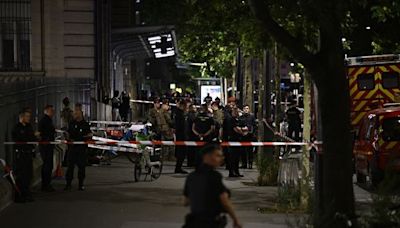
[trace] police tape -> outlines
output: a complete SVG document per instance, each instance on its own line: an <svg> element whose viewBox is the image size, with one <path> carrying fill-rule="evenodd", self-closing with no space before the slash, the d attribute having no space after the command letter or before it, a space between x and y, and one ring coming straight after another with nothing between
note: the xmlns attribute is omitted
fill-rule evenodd
<svg viewBox="0 0 400 228"><path fill-rule="evenodd" d="M199 141L160 141L156 140L132 141L98 141L94 140L80 141L76 141L59 140L55 141L37 141L25 142L21 141L13 142L4 142L4 145L56 145L60 144L77 145L105 145L118 146L137 145L152 146L156 145L161 146L182 146L197 147L206 145L211 142ZM236 141L224 141L219 143L222 147L263 147L286 146L303 146L314 147L322 143L294 142L256 142L248 141L244 142Z"/></svg>

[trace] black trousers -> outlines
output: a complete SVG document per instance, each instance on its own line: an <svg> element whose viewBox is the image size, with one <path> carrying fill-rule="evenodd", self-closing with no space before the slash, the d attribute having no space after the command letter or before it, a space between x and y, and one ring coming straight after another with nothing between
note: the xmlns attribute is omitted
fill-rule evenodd
<svg viewBox="0 0 400 228"><path fill-rule="evenodd" d="M196 163L196 153L197 149L194 147L186 147L187 162L187 166L190 167L195 167ZM199 139L193 136L192 136L188 139L191 141L195 141Z"/></svg>
<svg viewBox="0 0 400 228"><path fill-rule="evenodd" d="M293 126L289 125L288 130L288 137L289 137L295 140L296 141L300 141L300 136L301 126Z"/></svg>
<svg viewBox="0 0 400 228"><path fill-rule="evenodd" d="M179 170L183 168L182 167L184 161L186 157L187 146L175 146L175 151L176 163L175 170ZM181 141L181 139L176 139L179 141Z"/></svg>
<svg viewBox="0 0 400 228"><path fill-rule="evenodd" d="M47 187L50 185L52 177L53 165L54 145L40 145L39 149L40 153L43 163L41 172L42 182L42 187Z"/></svg>
<svg viewBox="0 0 400 228"><path fill-rule="evenodd" d="M254 147L243 147L243 151L240 156L241 156L242 165L245 169L246 168L249 166L251 167L253 162L254 157L253 153L254 149ZM255 141L255 139L253 135L251 134L249 134L245 136L244 135L241 141L248 142Z"/></svg>
<svg viewBox="0 0 400 228"><path fill-rule="evenodd" d="M219 216L212 220L212 216L195 216L191 214L188 214L185 218L185 223L183 227L184 228L222 228L226 227L227 221L227 220L226 216Z"/></svg>
<svg viewBox="0 0 400 228"><path fill-rule="evenodd" d="M230 164L229 169L229 173L230 175L235 174L237 175L240 174L239 170L240 156L241 158L242 148L240 147L231 147L229 153L230 151L229 158Z"/></svg>
<svg viewBox="0 0 400 228"><path fill-rule="evenodd" d="M66 177L67 185L71 185L73 178L75 165L76 166L78 167L78 175L79 185L83 185L86 173L87 155L87 146L85 145L71 145L71 149L69 150L68 157L68 168L66 173Z"/></svg>
<svg viewBox="0 0 400 228"><path fill-rule="evenodd" d="M31 191L30 190L30 186L33 174L33 156L32 152L28 151L30 152L17 152L16 164L16 168L15 172L16 176L16 183L19 189L20 193L17 192L16 196L22 198L32 197Z"/></svg>

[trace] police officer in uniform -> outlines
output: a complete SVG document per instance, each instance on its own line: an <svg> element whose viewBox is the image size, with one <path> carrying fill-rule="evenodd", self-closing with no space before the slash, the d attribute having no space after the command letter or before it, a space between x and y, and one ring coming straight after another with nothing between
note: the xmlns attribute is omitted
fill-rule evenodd
<svg viewBox="0 0 400 228"><path fill-rule="evenodd" d="M72 144L68 156L68 168L66 174L66 185L65 190L71 190L71 186L74 172L75 164L78 168L79 191L85 191L84 185L86 162L87 164L87 145L81 144ZM74 109L74 115L73 113L74 119L70 124L68 130L69 140L73 142L80 141L85 141L91 138L92 135L90 129L89 123L84 120L82 111L78 109Z"/></svg>
<svg viewBox="0 0 400 228"><path fill-rule="evenodd" d="M48 144L42 144L38 146L43 163L41 172L42 180L42 191L47 192L54 192L55 190L51 185L52 174L53 168L53 161L54 145ZM52 105L47 105L44 109L44 114L43 118L39 121L38 128L40 135L40 140L46 142L50 142L55 140L55 128L52 119L54 115L54 109Z"/></svg>
<svg viewBox="0 0 400 228"><path fill-rule="evenodd" d="M239 118L241 122L245 125L247 130L243 132L242 141L247 141L247 142L256 140L255 138L256 130L255 132L256 126L256 119L254 115L250 112L250 106L248 105L244 105L243 108L243 113L241 117ZM242 153L241 152L242 166L241 168L247 169L245 168L249 168L252 169L254 154L254 148L252 147L247 147L243 149L246 151Z"/></svg>
<svg viewBox="0 0 400 228"><path fill-rule="evenodd" d="M235 107L234 109L233 107L231 114L232 114L231 127L231 133L230 137L229 137L231 141L241 141L244 134L245 133L243 129L246 129L246 127L243 122L244 121L240 121L239 116L239 109ZM239 169L239 164L241 155L243 152L243 148L241 147L231 147L230 150L229 159L230 163L229 170L229 177L242 177L244 176L240 174Z"/></svg>
<svg viewBox="0 0 400 228"><path fill-rule="evenodd" d="M196 138L194 138L198 141L211 142L213 139L215 135L213 134L215 130L215 122L213 118L209 115L208 110L208 106L207 104L203 104L200 109L199 113L195 119L193 124L192 126L192 130ZM195 152L195 165L199 164L200 160L198 152Z"/></svg>
<svg viewBox="0 0 400 228"><path fill-rule="evenodd" d="M178 106L175 112L174 123L175 121L175 127L174 125L176 140L179 141L184 141L186 138L186 112L185 114L186 108L186 102L182 100L178 104ZM187 171L186 171L182 169L182 165L186 156L186 146L183 146L179 145L175 147L175 154L176 160L175 173L187 174Z"/></svg>
<svg viewBox="0 0 400 228"><path fill-rule="evenodd" d="M197 136L198 140L203 141L209 142L213 140L213 133L215 130L215 123L213 119L208 113L208 106L204 103L201 107L200 111L193 124L192 129L193 133Z"/></svg>
<svg viewBox="0 0 400 228"><path fill-rule="evenodd" d="M34 145L24 144L17 144L13 147L16 153L16 182L20 192L16 192L15 202L19 203L30 202L34 201L30 190L30 186L32 177L33 162L34 152ZM19 121L13 129L12 132L12 140L15 142L31 142L37 140L32 126L30 123L31 117L31 113L29 109L25 109L19 113Z"/></svg>
<svg viewBox="0 0 400 228"><path fill-rule="evenodd" d="M226 223L225 213L228 213L232 219L235 228L240 228L241 226L239 221L233 209L232 204L229 198L230 192L224 185L222 181L222 175L216 170L221 164L223 160L222 148L217 144L208 144L202 150L202 164L193 172L186 179L184 190L184 202L185 206L190 206L191 212L186 218L184 228L216 228L225 227Z"/></svg>
<svg viewBox="0 0 400 228"><path fill-rule="evenodd" d="M301 116L300 118L301 112L297 107L295 102L293 102L291 106L286 112L286 114L288 122L288 135L291 139L293 137L295 141L300 141L301 121Z"/></svg>

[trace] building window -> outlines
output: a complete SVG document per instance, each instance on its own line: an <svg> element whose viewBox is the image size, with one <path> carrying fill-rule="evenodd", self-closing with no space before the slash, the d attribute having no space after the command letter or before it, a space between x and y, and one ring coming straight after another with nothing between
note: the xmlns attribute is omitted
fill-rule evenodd
<svg viewBox="0 0 400 228"><path fill-rule="evenodd" d="M358 81L358 86L359 90L371 90L375 88L375 85L374 74L360 74L357 79Z"/></svg>
<svg viewBox="0 0 400 228"><path fill-rule="evenodd" d="M31 0L8 0L6 1L0 1L0 71L31 71Z"/></svg>
<svg viewBox="0 0 400 228"><path fill-rule="evenodd" d="M395 72L383 72L382 75L382 80L383 88L388 89L400 88L399 87L399 73Z"/></svg>

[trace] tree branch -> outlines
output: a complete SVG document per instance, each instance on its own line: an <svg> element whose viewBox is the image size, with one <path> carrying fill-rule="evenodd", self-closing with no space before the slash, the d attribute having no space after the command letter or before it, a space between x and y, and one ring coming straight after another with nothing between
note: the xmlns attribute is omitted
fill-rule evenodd
<svg viewBox="0 0 400 228"><path fill-rule="evenodd" d="M317 61L316 55L313 54L305 48L305 44L299 43L301 39L298 39L292 35L275 21L270 14L268 6L264 4L263 0L249 0L249 4L252 11L256 18L261 22L264 27L266 33L272 36L277 42L281 44L289 50L293 56L295 58L308 68L315 66L315 62Z"/></svg>

